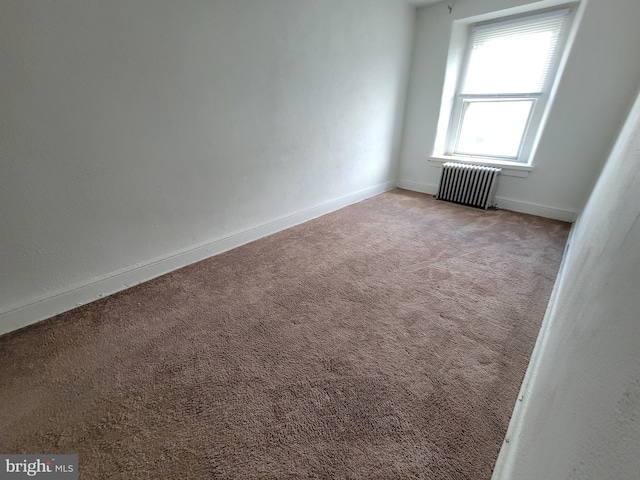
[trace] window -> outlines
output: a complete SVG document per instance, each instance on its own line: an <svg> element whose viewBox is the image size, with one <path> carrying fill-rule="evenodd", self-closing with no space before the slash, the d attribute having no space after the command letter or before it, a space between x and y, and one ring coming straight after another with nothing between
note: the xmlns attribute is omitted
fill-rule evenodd
<svg viewBox="0 0 640 480"><path fill-rule="evenodd" d="M564 9L509 20L471 26L468 46L457 87L446 139L445 155L462 157L466 156L515 162L528 162L556 72L568 16L570 10Z"/></svg>

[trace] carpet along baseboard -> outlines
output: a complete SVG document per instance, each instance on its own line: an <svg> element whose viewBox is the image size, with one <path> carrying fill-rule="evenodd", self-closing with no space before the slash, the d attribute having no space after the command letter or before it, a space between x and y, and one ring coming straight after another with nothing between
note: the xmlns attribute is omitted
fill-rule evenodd
<svg viewBox="0 0 640 480"><path fill-rule="evenodd" d="M532 203L519 201L496 196L495 201L499 208L512 211L523 213L569 222L574 222L576 218L576 213L551 207L536 204ZM398 187L413 191L435 195L438 188L436 185L432 185L400 179L396 182Z"/></svg>
<svg viewBox="0 0 640 480"><path fill-rule="evenodd" d="M19 307L0 313L0 335L29 325L131 287L183 267L299 224L392 189L396 187L396 181L391 181L350 194L313 207L237 233L226 237L202 243L151 261L108 274L96 280L62 291L53 292L42 298L35 299Z"/></svg>
<svg viewBox="0 0 640 480"><path fill-rule="evenodd" d="M550 298L546 309L538 336L514 406L508 428L499 453L493 472L491 480L506 480L511 479L524 426L524 420L530 403L532 386L539 372L541 361L545 354L552 326L552 320L558 307L557 299L563 294L566 287L566 261L575 230L575 222L569 234L562 259Z"/></svg>

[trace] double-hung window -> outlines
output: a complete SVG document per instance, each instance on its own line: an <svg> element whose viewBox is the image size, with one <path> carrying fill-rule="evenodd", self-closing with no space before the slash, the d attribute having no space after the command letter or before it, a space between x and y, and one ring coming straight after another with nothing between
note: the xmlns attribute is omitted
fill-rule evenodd
<svg viewBox="0 0 640 480"><path fill-rule="evenodd" d="M530 155L556 73L563 42L569 10L564 9L514 19L472 26L466 53L451 114L445 149L446 155L528 163Z"/></svg>

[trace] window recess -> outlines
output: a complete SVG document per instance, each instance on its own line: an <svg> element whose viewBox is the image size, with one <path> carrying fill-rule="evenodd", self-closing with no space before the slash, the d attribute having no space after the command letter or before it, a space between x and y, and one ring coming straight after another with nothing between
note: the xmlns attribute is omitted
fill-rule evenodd
<svg viewBox="0 0 640 480"><path fill-rule="evenodd" d="M535 137L548 101L550 90L555 78L570 13L568 8L502 21L473 25L469 37L469 41L456 92L446 139L445 155L528 163Z"/></svg>

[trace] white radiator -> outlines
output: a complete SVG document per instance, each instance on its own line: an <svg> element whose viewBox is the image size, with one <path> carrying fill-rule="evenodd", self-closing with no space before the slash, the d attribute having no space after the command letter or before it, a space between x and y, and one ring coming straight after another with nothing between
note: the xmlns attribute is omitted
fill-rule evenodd
<svg viewBox="0 0 640 480"><path fill-rule="evenodd" d="M502 170L501 168L489 167L477 165L463 164L448 162L443 164L439 187L436 198L440 200L444 200L485 209L494 207L494 198L499 176Z"/></svg>

